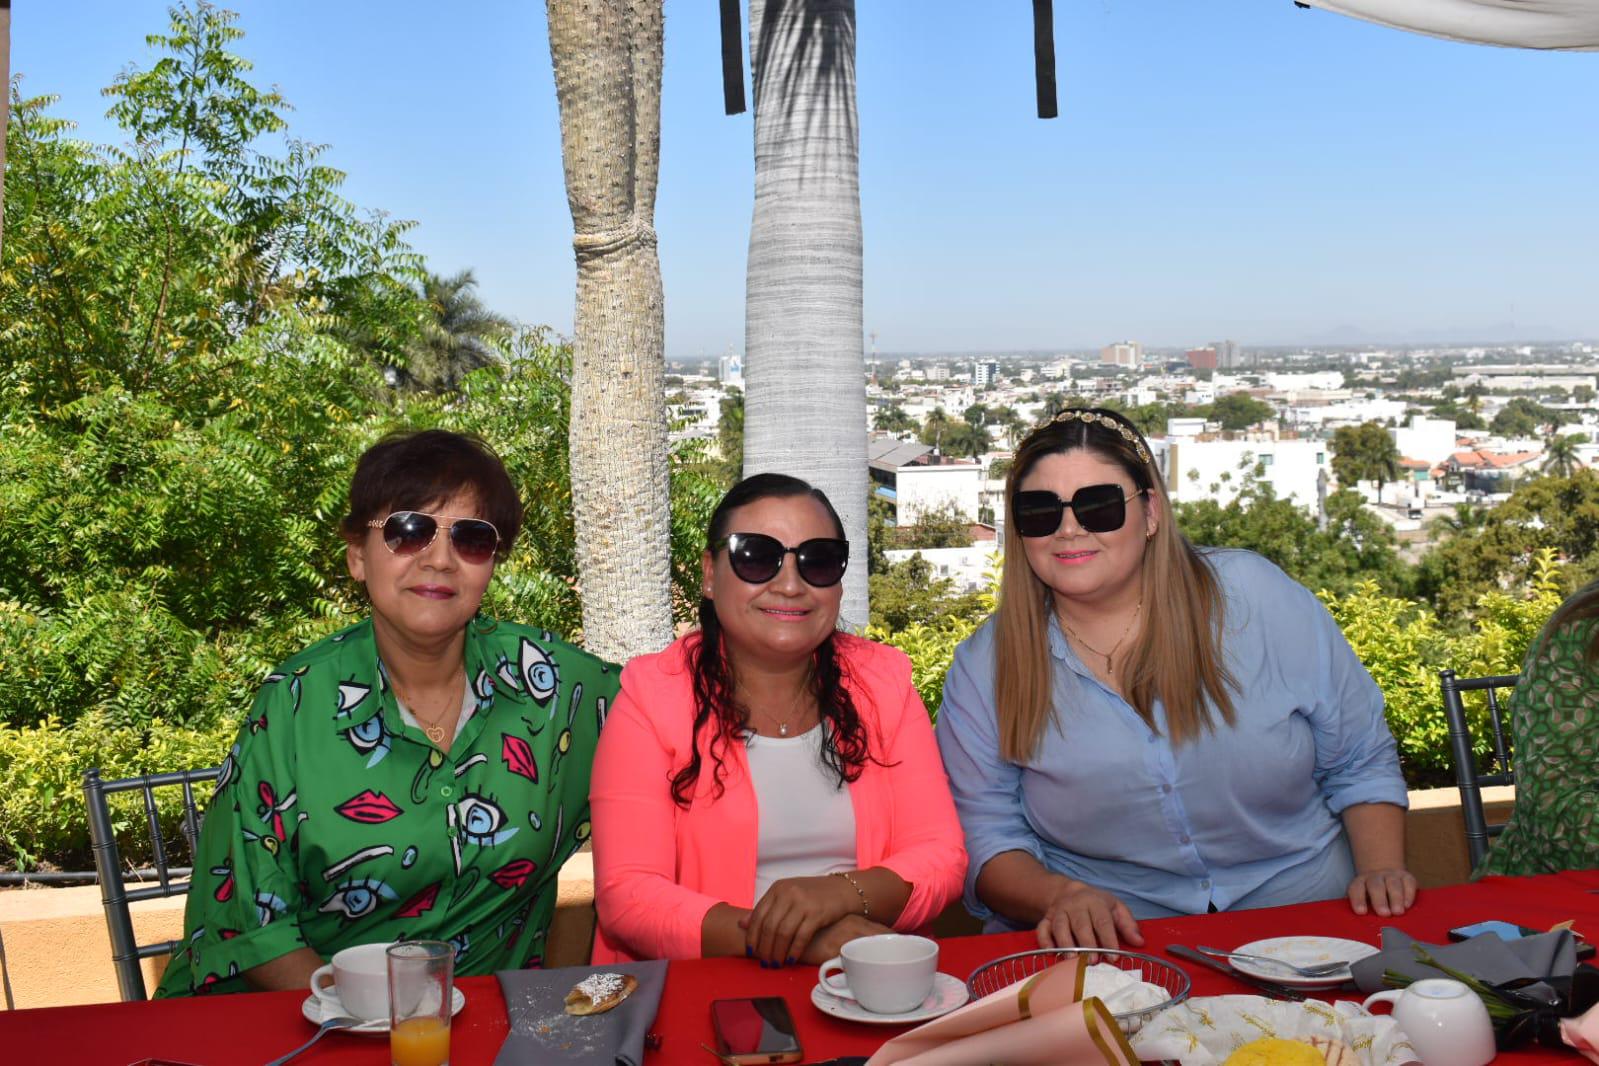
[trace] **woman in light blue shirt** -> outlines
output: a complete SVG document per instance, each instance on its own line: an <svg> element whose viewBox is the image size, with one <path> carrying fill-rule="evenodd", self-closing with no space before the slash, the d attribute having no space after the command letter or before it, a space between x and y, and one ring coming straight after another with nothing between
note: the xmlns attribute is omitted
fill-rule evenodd
<svg viewBox="0 0 1599 1066"><path fill-rule="evenodd" d="M1379 691L1318 599L1264 558L1246 551L1196 548L1177 530L1164 486L1141 434L1121 416L1102 409L1070 409L1035 430L1019 447L1007 485L1006 547L999 611L956 650L936 731L969 848L966 906L993 927L1035 927L1042 946L1142 944L1136 919L1348 896L1356 913L1401 914L1415 900L1416 880L1404 867L1404 784Z"/></svg>

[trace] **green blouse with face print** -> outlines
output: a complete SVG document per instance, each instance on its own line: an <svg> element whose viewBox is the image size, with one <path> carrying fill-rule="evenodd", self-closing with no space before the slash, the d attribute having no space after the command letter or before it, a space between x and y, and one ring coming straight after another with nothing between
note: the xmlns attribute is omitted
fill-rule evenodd
<svg viewBox="0 0 1599 1066"><path fill-rule="evenodd" d="M1490 874L1526 875L1599 866L1599 664L1587 662L1586 653L1599 619L1568 623L1534 646L1509 703L1516 799L1512 817L1475 876Z"/></svg>
<svg viewBox="0 0 1599 1066"><path fill-rule="evenodd" d="M295 656L268 677L222 768L216 793L205 815L185 915L185 934L156 995L246 990L242 972L306 946L325 958L352 944L428 938L452 942L459 974L482 974L539 963L554 908L558 870L590 833L588 793L594 749L607 708L618 690L619 669L534 628L479 618L468 626L464 655L476 708L445 753L402 719L378 654L369 620L332 635Z"/></svg>

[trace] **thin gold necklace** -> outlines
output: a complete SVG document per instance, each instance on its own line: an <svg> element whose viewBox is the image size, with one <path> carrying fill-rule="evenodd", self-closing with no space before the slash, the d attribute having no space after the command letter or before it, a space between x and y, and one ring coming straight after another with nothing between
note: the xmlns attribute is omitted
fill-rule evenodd
<svg viewBox="0 0 1599 1066"><path fill-rule="evenodd" d="M1060 621L1069 636L1088 651L1105 659L1107 674L1114 676L1115 672L1113 658L1127 638L1141 611L1142 597L1141 593L1134 612L1119 638L1108 653L1095 648L1080 636L1065 619L1063 615L1058 615Z"/></svg>
<svg viewBox="0 0 1599 1066"><path fill-rule="evenodd" d="M389 675L389 684L394 690L397 697L407 708L422 727L425 734L436 747L443 744L445 731L442 724L442 719L449 714L448 708L430 723L423 722L419 714L417 705L407 697L394 677Z"/></svg>

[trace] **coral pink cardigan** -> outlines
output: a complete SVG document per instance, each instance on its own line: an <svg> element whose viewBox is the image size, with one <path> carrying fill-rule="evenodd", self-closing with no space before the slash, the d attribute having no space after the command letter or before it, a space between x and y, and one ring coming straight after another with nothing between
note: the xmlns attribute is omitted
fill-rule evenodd
<svg viewBox="0 0 1599 1066"><path fill-rule="evenodd" d="M674 804L670 781L691 757L695 705L685 652L699 634L691 633L660 653L634 658L623 671L620 693L604 724L596 756L591 792L598 925L592 959L596 965L641 958L697 958L701 952L701 926L706 913L719 901L746 908L753 906L758 840L758 802L741 742L723 747L725 792L717 798L711 786L715 764L708 751L710 728L700 730L702 769L688 810ZM868 733L873 760L848 787L856 822L857 867L886 866L912 886L911 896L894 925L904 931L924 926L961 892L966 864L963 836L927 713L912 682L909 659L897 649L845 634L835 636L850 692Z"/></svg>

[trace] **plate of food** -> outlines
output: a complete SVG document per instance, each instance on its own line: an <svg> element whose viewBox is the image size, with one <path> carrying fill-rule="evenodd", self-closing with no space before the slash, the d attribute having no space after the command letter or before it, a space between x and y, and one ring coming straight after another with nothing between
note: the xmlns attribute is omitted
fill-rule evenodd
<svg viewBox="0 0 1599 1066"><path fill-rule="evenodd" d="M1347 964L1377 953L1381 949L1369 943L1336 937L1303 935L1266 938L1238 946L1228 961L1240 973L1288 986L1311 988L1335 985L1351 980L1352 975ZM1324 976L1308 977L1296 974L1285 966L1239 957L1245 955L1258 956L1265 959L1278 959L1291 966L1310 967L1337 962L1346 963L1342 968Z"/></svg>

